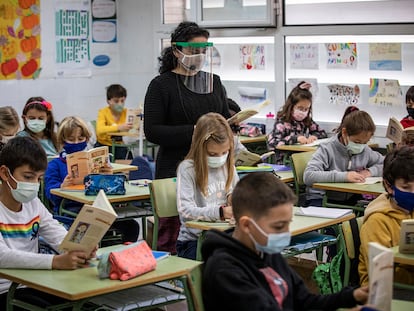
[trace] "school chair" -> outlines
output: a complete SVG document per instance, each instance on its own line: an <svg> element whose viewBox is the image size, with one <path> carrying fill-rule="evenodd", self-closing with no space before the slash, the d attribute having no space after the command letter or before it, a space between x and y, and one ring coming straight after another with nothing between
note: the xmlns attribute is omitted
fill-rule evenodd
<svg viewBox="0 0 414 311"><path fill-rule="evenodd" d="M308 163L312 157L315 151L309 151L303 152L295 153L291 155L291 162L294 179L295 192L298 199L297 205L300 205L299 202L303 202L305 200L304 196L306 195L306 186L303 179L304 172ZM301 200L301 196L303 197Z"/></svg>
<svg viewBox="0 0 414 311"><path fill-rule="evenodd" d="M156 250L157 248L158 235L159 217L167 217L178 216L177 204L176 183L176 177L173 178L157 179L148 184L150 192L150 197L154 216L154 220L152 240L152 249Z"/></svg>
<svg viewBox="0 0 414 311"><path fill-rule="evenodd" d="M202 279L203 265L200 265L195 269L190 272L190 274L188 282L189 289L191 294L191 299L193 300L193 304L195 308L195 310L200 311L204 311L204 307L202 295Z"/></svg>

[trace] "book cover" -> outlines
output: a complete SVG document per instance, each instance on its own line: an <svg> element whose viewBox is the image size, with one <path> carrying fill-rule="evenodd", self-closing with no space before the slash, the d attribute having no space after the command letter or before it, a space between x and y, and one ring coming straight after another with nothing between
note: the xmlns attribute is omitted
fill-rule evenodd
<svg viewBox="0 0 414 311"><path fill-rule="evenodd" d="M401 225L400 237L399 248L399 252L402 253L414 253L414 219L403 219Z"/></svg>
<svg viewBox="0 0 414 311"><path fill-rule="evenodd" d="M300 216L320 217L321 218L339 218L349 214L353 214L353 210L351 209L332 208L322 207L309 206L307 207L299 207L296 209L294 214Z"/></svg>
<svg viewBox="0 0 414 311"><path fill-rule="evenodd" d="M230 125L234 124L238 124L251 117L258 113L263 108L271 103L269 100L266 100L261 103L251 107L242 110L237 113L227 120Z"/></svg>
<svg viewBox="0 0 414 311"><path fill-rule="evenodd" d="M75 219L68 232L61 244L59 249L63 251L82 250L89 254L99 243L105 234L116 219L117 215L115 211L106 196L103 190L100 190L92 205L84 205Z"/></svg>
<svg viewBox="0 0 414 311"><path fill-rule="evenodd" d="M399 120L398 121L395 117L391 117L389 120L388 126L387 128L386 137L393 141L394 143L398 145L402 140L403 134L404 132L411 135L414 135L414 127L408 127L404 129L402 125Z"/></svg>
<svg viewBox="0 0 414 311"><path fill-rule="evenodd" d="M265 153L261 155L254 153L251 152L247 150L242 150L236 155L235 162L235 166L254 166L262 162L275 153L272 151Z"/></svg>
<svg viewBox="0 0 414 311"><path fill-rule="evenodd" d="M99 173L101 168L107 163L109 163L109 155L108 146L102 146L85 151L75 152L66 156L68 174L72 177L74 186L75 185L83 184L84 178L87 174ZM62 189L65 190L64 186Z"/></svg>
<svg viewBox="0 0 414 311"><path fill-rule="evenodd" d="M369 277L369 288L368 305L372 305L377 309L383 311L391 311L391 306L393 291L393 284L394 262L392 250L383 246L376 242L369 242L368 245L369 269L368 273Z"/></svg>
<svg viewBox="0 0 414 311"><path fill-rule="evenodd" d="M127 111L126 122L132 124L132 127L129 131L130 133L134 133L138 134L141 120L142 109L139 108L133 109L128 108Z"/></svg>

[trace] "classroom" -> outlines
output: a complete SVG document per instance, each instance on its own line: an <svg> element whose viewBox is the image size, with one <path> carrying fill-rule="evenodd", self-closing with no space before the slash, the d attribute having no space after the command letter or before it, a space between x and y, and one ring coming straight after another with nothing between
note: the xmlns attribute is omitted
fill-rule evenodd
<svg viewBox="0 0 414 311"><path fill-rule="evenodd" d="M96 139L96 132L89 137L86 128L97 130L98 111L110 105L139 110L140 124L138 135L128 135L130 127L119 127L108 135L109 143L98 143L95 147L109 146L96 159L96 180L89 179L87 184L103 182L99 176L120 172L126 176L110 178L112 190L104 200L97 188L86 194L68 186L66 178L51 186L49 169L66 168L66 163L56 165L59 152L49 157L45 175L41 177L39 198L61 223L80 214L82 205L104 204L118 213L118 219L112 214L106 222L114 222L113 241L134 242L139 238L147 239L149 246L140 252L163 251L146 273L134 278L119 271L118 280L126 279L119 288L106 273L106 279L95 278L99 265L73 270L73 279L54 269L23 271L12 266L0 267L0 291L4 279L12 281L9 291L13 296L20 283L30 287L68 302L77 310L94 310L107 303L109 311L127 306L114 300L128 301L131 296L159 295L129 309L135 310L152 305L172 311L218 309L216 303L201 301L215 292L201 292L203 270L215 276L221 271L206 265L207 260L218 260L210 249L209 239L221 240L227 229L242 232L244 215L235 220L231 207L233 190L249 186L252 170L273 171L282 192L289 186L292 191L280 205L292 205L289 245L274 256L283 256L305 278L306 285L323 294L330 293L323 285L322 267L315 270L313 259L330 264L337 253L343 253L346 272L341 274L341 287L330 284L342 308L355 306L341 302L347 297L356 303L364 304L368 301L389 310L413 310L414 257L412 247L403 255L398 248L401 220L406 219L404 236L410 236L413 213L410 201L414 192L413 179L402 166L398 167L385 157L388 151L410 163L410 147L401 146L401 138L391 139L389 122L392 117L397 121L407 118L406 94L414 82L414 1L406 0L56 0L0 0L0 107L12 106L19 116L20 130L24 129L23 112L30 97L44 97L43 105L52 105L56 132L59 125L78 127L86 142ZM408 267L413 279L388 282L393 269L379 281L387 280L387 286L378 288L392 296L374 297L372 281L354 291L347 291L346 284L354 285L350 271L356 261L348 253L347 233L361 227L367 205L382 198L392 202L391 206L409 211L399 218L398 229L392 231L392 245L369 249L385 255L382 260ZM314 139L334 139L347 106L356 106L361 112L356 120L368 123L369 129L353 136L345 125L339 128L338 140L344 145L370 145L369 161L361 158L349 148L344 170L335 166L320 168L318 162L325 147L311 145L313 141L288 143L284 146L271 146L269 142L275 121L296 88L311 92L310 106L300 107L301 112L309 112L322 136ZM197 177L196 158L203 151L207 170L241 165L228 157L230 146L212 140L212 148L207 142L214 135L206 130L208 124L228 135L221 122L231 116L221 102L222 98L234 100L243 111L266 101L270 102L245 121L247 134L234 140L234 155L240 147L257 154L252 166L263 160L258 156L272 150L281 156L271 158L272 168L235 168L233 173L219 173L220 182L207 185ZM211 101L203 89L193 90L182 80L187 90L181 94L178 78L158 79L163 50L171 46L171 35L181 38L186 34L177 28L182 21L192 22L209 32L208 42L173 42L174 56L184 55L177 75L194 71L193 65L184 67L185 50L204 50L208 57L203 67L214 86L223 85L212 92L221 103ZM255 229L239 239L250 248L267 255L268 249L260 243L284 232L265 232L266 221L259 222L252 216ZM78 243L92 231L89 222L76 221L77 229L71 228L71 243ZM125 102L108 102L108 86L120 85L127 91ZM304 205L340 210L338 215L306 215ZM167 96L180 99L182 109L148 105ZM132 259L133 247L116 248L111 241L97 253L102 256L125 251ZM1 196L11 176L17 185L22 181L0 167ZM120 135L133 148L131 154L115 153ZM69 176L84 174L78 158L71 163ZM273 282L294 276L277 271L287 265L274 267ZM287 309L300 310L292 297L282 295ZM316 179L335 170L356 174ZM79 256L85 266L96 254L89 244L87 257ZM131 178L137 168L148 169L148 177ZM144 154L149 155L150 164L130 161ZM196 149L197 136L205 140L206 150ZM204 111L196 105L198 99L214 108ZM71 140L62 133L61 145L70 148ZM38 222L31 224L32 237L38 237ZM177 83L178 93L166 93L172 82ZM208 214L198 214L195 207L208 207ZM301 255L311 267L307 271L298 259ZM368 265L368 246L362 246L364 259ZM366 228L361 230L361 239L371 238ZM382 182L364 183L369 177L377 178ZM170 127L169 133L159 125L160 120ZM6 192L11 196L17 190L9 185ZM0 292L0 303L6 303L4 292ZM25 307L16 295L16 306ZM292 280L281 285L291 289ZM331 194L336 192L342 194L338 200ZM153 283L164 282L161 290ZM0 233L5 228L0 218ZM188 89L198 96L188 95Z"/></svg>

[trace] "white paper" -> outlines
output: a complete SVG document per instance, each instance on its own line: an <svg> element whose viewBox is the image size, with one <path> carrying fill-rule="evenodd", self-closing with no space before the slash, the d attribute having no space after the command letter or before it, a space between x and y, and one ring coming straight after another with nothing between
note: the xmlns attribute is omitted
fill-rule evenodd
<svg viewBox="0 0 414 311"><path fill-rule="evenodd" d="M313 142L308 144L304 144L303 146L319 146L321 144L325 143L331 139L329 138L325 138L321 139L317 139L317 140Z"/></svg>
<svg viewBox="0 0 414 311"><path fill-rule="evenodd" d="M327 218L339 218L352 213L354 211L351 209L344 209L334 208L320 207L311 206L307 207L298 207L295 211L295 215L304 216L316 217Z"/></svg>
<svg viewBox="0 0 414 311"><path fill-rule="evenodd" d="M382 181L382 177L368 177L364 180L366 181L361 183L357 183L355 184L366 185L378 183L381 183Z"/></svg>

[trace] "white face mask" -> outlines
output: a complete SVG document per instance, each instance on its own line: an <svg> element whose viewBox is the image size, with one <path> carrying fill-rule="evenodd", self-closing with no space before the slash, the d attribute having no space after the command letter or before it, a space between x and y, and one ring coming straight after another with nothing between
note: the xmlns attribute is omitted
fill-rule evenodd
<svg viewBox="0 0 414 311"><path fill-rule="evenodd" d="M208 166L211 168L218 168L222 166L226 163L228 156L228 152L222 156L218 156L214 157L208 156L207 158L208 162Z"/></svg>
<svg viewBox="0 0 414 311"><path fill-rule="evenodd" d="M199 72L202 69L206 61L206 56L205 54L201 54L187 55L177 49L178 52L183 56L180 61L183 66L188 70Z"/></svg>
<svg viewBox="0 0 414 311"><path fill-rule="evenodd" d="M27 120L27 126L31 131L35 133L39 133L43 131L46 127L46 120L33 119L31 120Z"/></svg>
<svg viewBox="0 0 414 311"><path fill-rule="evenodd" d="M19 202L24 203L30 202L32 200L38 195L40 185L39 183L23 182L17 181L13 176L10 171L8 169L10 177L16 182L16 189L13 189L10 185L8 181L7 182L8 185L11 191L11 193L14 199Z"/></svg>
<svg viewBox="0 0 414 311"><path fill-rule="evenodd" d="M293 118L297 121L303 121L307 116L309 112L310 111L302 111L298 109L294 109L292 114Z"/></svg>

